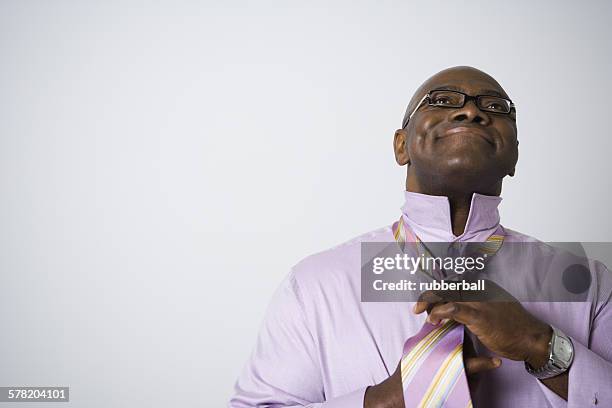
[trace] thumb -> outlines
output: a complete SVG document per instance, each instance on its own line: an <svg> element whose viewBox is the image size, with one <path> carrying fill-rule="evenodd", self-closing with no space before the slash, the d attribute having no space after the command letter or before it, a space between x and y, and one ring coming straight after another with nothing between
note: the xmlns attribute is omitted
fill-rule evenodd
<svg viewBox="0 0 612 408"><path fill-rule="evenodd" d="M497 368L501 366L501 359L494 357L482 357L471 357L465 359L465 366L466 374L469 375L476 374L480 372L485 371L491 370Z"/></svg>

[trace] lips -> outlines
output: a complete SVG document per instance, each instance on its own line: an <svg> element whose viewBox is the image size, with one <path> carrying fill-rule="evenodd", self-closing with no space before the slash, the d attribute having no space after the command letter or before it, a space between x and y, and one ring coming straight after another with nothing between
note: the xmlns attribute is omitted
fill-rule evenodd
<svg viewBox="0 0 612 408"><path fill-rule="evenodd" d="M449 128L445 131L441 132L441 137L467 137L474 136L482 138L490 144L494 145L493 137L486 132L480 127L461 125L457 125Z"/></svg>

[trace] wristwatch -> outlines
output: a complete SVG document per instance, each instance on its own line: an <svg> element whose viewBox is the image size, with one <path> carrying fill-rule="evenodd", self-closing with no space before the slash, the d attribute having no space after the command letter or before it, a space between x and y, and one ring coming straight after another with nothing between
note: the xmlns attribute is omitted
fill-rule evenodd
<svg viewBox="0 0 612 408"><path fill-rule="evenodd" d="M525 367L528 372L539 379L546 379L554 377L567 371L570 367L573 361L574 355L574 348L571 339L558 329L551 326L553 331L551 339L548 346L549 354L548 362L541 367L537 368L533 368L525 361Z"/></svg>

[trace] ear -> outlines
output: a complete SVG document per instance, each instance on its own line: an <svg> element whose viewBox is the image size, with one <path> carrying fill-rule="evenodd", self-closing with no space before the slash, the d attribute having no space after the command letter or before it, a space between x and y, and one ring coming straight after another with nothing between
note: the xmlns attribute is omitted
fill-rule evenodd
<svg viewBox="0 0 612 408"><path fill-rule="evenodd" d="M403 166L410 163L410 156L407 144L408 140L406 131L402 129L399 129L395 132L393 144L394 146L394 151L396 162L401 166Z"/></svg>
<svg viewBox="0 0 612 408"><path fill-rule="evenodd" d="M517 168L513 167L511 171L507 174L511 177L513 177L515 174L515 169ZM516 143L517 143L517 147L518 149L519 142L517 138Z"/></svg>

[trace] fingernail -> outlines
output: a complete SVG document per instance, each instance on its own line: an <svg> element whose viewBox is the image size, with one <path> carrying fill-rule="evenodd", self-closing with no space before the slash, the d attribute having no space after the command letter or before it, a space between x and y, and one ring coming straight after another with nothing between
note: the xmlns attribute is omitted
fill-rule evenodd
<svg viewBox="0 0 612 408"><path fill-rule="evenodd" d="M495 367L499 367L501 364L501 360L497 358L494 358L493 361L493 363Z"/></svg>
<svg viewBox="0 0 612 408"><path fill-rule="evenodd" d="M428 315L427 319L428 320L426 321L432 325L437 326L441 324L441 322L442 321L438 320L437 321L431 317L431 315Z"/></svg>

